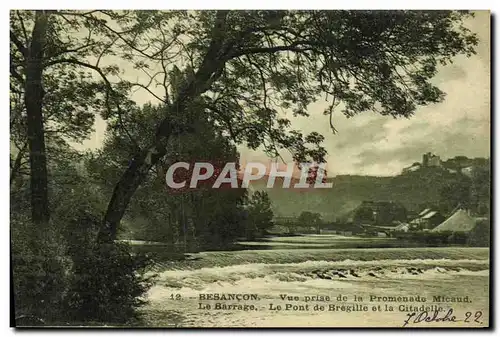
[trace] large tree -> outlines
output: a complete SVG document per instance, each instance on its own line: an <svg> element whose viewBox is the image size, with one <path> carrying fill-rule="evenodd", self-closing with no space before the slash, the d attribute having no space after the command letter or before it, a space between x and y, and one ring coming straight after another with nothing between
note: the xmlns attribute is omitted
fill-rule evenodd
<svg viewBox="0 0 500 337"><path fill-rule="evenodd" d="M29 172L30 180L32 221L39 226L47 225L49 218L49 181L48 162L61 160L60 155L66 155L67 151L60 151L69 141L80 142L88 136L91 131L95 115L100 113L104 115L118 106L117 101L121 96L121 87L113 88L107 77L116 72L116 67L105 65L99 66L100 58L112 55L113 40L105 38L102 30L92 25L88 18L78 17L58 11L12 11L10 17L10 57L11 145L13 156L11 160L11 184L23 173ZM97 74L99 81L94 78L93 73Z"/></svg>
<svg viewBox="0 0 500 337"><path fill-rule="evenodd" d="M410 117L419 106L441 101L445 95L430 82L438 70L438 65L447 65L458 54L472 55L477 41L476 36L464 27L463 22L472 14L458 11L153 11L58 11L50 14L54 27L87 28L100 37L86 40L78 33L58 31L55 51L46 51L44 67L61 66L77 66L92 70L102 77L106 103L110 108L104 117L117 120L125 111L118 106L124 95L117 95L118 89L141 88L149 92L163 104L163 117L154 128L154 137L150 142L131 151L129 165L117 181L104 218L100 239L106 241L114 239L119 224L135 191L158 161L168 154L168 142L174 135L192 132L192 123L205 114L236 143L242 143L252 148L262 147L272 155L278 155L281 148L289 149L296 161L323 161L326 151L320 144L324 137L316 133L304 135L299 131L290 129L291 124L282 112L288 111L307 117L309 104L323 98L330 103L324 113L334 131L333 116L335 111L349 116L372 110L383 115ZM116 69L99 65L100 55L111 55L132 63L137 70L145 74L146 81L110 81L111 77L117 75ZM188 77L174 85L165 79L174 67L189 69ZM189 114L191 104L200 99L204 101L204 108ZM83 50L98 61L89 65L89 58L82 57ZM39 102L36 92L29 99ZM160 94L154 87L158 85L164 89ZM48 14L43 13L38 16L42 19Z"/></svg>
<svg viewBox="0 0 500 337"><path fill-rule="evenodd" d="M170 138L168 146L169 156L158 161L134 195L125 215L129 229L135 233L135 238L175 243L185 242L189 244L220 246L243 234L241 212L246 193L246 189L212 189L210 184L199 184L197 189L167 189L165 185L165 175L168 168L172 163L181 161L192 163L199 161L210 162L222 168L227 162L238 163L239 159L235 146L225 137L221 136L209 120L199 120L193 126L194 132ZM86 166L91 178L88 183L100 186L105 195L109 196L113 192L114 182L119 179L121 172L129 166L130 152L134 150L136 145L141 146L148 143L154 135L151 130L158 120L162 118L162 108L148 104L140 108L134 107L134 112L123 117L128 133L124 134L121 130L111 127L107 131L103 147L91 154ZM128 136L132 137L133 141Z"/></svg>
<svg viewBox="0 0 500 337"><path fill-rule="evenodd" d="M170 20L159 21L156 13L142 13L139 20L156 23L160 32L149 39L127 38L127 22L122 28L120 36L131 54L139 53L165 66L166 57L174 63L190 65L193 74L175 90L166 87L164 98L165 116L156 128L154 140L136 154L116 185L105 216L101 239L113 240L120 221L134 192L158 160L167 154L167 143L172 135L189 131L189 124L198 118L195 113L181 120L171 119L173 110L178 117L187 111L192 100L201 96L208 106L198 114L210 114L235 142L245 143L252 148L263 146L269 153L276 154L280 148L288 148L296 161L323 161L326 152L319 144L323 137L315 133L306 136L289 128L290 122L279 114L280 109L288 109L299 115L308 115L307 106L325 95L331 102L325 113L331 121L335 107L348 116L367 111L375 111L384 115L410 117L418 106L442 101L444 94L429 81L437 74L439 64L447 64L458 54L472 55L477 41L477 37L463 26L463 20L471 14L463 12L437 11L204 11L178 13Z"/></svg>

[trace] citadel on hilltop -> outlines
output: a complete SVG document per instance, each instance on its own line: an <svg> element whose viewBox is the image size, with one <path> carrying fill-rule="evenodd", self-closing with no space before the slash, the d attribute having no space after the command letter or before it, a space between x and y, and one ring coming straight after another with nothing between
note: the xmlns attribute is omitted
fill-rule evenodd
<svg viewBox="0 0 500 337"><path fill-rule="evenodd" d="M423 155L422 167L440 167L442 166L442 162L441 161L440 156L435 155L430 152L429 152Z"/></svg>
<svg viewBox="0 0 500 337"><path fill-rule="evenodd" d="M418 162L413 163L411 166L404 168L402 172L403 174L420 170L421 168L428 167L442 167L442 163L440 157L440 156L435 155L430 152L423 154L423 156L422 163Z"/></svg>
<svg viewBox="0 0 500 337"><path fill-rule="evenodd" d="M422 162L415 162L410 167L406 167L402 170L402 174L407 174L411 172L415 172L427 168L436 168L445 170L451 173L461 173L466 175L470 175L475 167L480 166L488 165L488 159L484 158L468 158L464 156L457 156L444 161L441 160L440 156L434 154L430 152L428 152L422 155Z"/></svg>

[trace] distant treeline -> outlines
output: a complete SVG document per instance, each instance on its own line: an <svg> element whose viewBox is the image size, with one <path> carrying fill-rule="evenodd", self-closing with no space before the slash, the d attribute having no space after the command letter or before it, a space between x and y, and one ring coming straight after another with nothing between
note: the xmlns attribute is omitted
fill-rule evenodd
<svg viewBox="0 0 500 337"><path fill-rule="evenodd" d="M321 214L324 221L332 222L339 221L346 221L352 211L361 205L363 201L384 202L397 202L405 208L409 216L416 216L419 212L428 207L438 208L444 214L450 212L459 204L470 209L475 214L482 216L490 213L490 170L489 159L474 160L483 164L474 167L469 177L459 172L455 173L439 168L431 167L392 177L354 176L338 176L331 179L333 185L332 189L316 189L294 192L278 188L267 189L264 185L254 187L260 190L267 191L273 203L273 209L276 216L284 218L297 218L300 214L298 208Z"/></svg>

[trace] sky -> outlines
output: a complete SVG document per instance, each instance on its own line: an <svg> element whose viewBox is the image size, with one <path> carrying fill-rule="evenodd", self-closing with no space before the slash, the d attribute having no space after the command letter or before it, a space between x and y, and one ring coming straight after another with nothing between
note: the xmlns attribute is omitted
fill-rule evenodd
<svg viewBox="0 0 500 337"><path fill-rule="evenodd" d="M462 56L457 57L453 64L441 68L433 81L447 95L442 103L417 108L415 115L408 119L404 118L396 119L371 113L366 113L347 118L340 113L334 114L333 120L337 133L333 134L329 127L328 116L322 115L327 103L321 100L309 106L310 117L299 117L287 116L292 122L292 128L299 129L305 133L316 131L326 136L323 145L328 150L327 169L330 176L343 174L362 175L389 176L399 174L403 168L421 160L424 153L431 152L445 159L460 155L471 157L490 157L490 20L489 11L476 12L475 18L468 20L466 24L479 38L477 54L469 58ZM106 125L102 119L98 118L95 124L95 131L88 140L74 146L80 149L93 149L99 147L103 140ZM266 163L276 161L268 157L261 151L253 151L239 146L242 162L256 161ZM147 92L137 92L133 97L139 104L154 100ZM141 75L127 70L125 78L133 79ZM291 159L284 151L283 156L286 161Z"/></svg>

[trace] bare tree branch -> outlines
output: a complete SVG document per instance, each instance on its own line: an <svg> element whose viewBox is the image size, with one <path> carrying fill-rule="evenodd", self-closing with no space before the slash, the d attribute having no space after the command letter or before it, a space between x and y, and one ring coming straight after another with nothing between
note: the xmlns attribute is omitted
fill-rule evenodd
<svg viewBox="0 0 500 337"><path fill-rule="evenodd" d="M14 44L24 57L27 58L28 56L28 51L27 49L17 37L14 33L15 32L10 31L10 38L12 43L14 43Z"/></svg>
<svg viewBox="0 0 500 337"><path fill-rule="evenodd" d="M29 38L25 27L24 22L21 15L19 11L16 11L16 14L19 20L21 28L23 32L24 39L27 45L29 42Z"/></svg>

